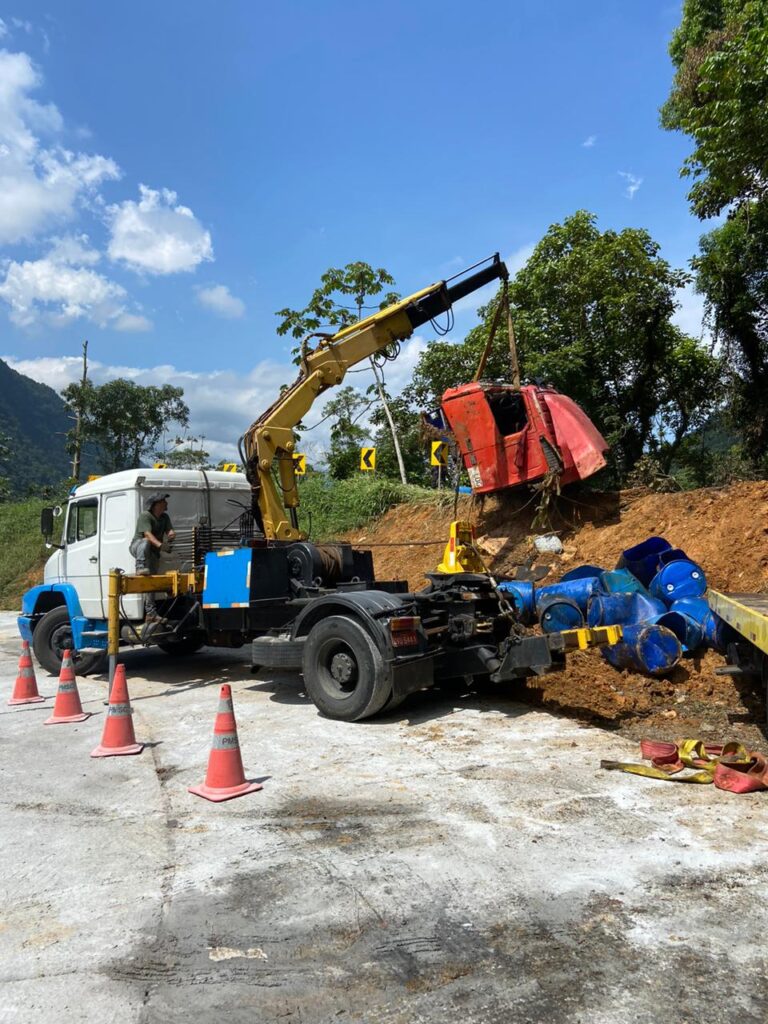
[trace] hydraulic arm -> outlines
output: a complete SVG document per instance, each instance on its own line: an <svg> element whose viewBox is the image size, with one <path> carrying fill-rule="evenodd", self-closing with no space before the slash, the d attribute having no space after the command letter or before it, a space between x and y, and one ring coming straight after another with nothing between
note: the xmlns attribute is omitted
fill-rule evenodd
<svg viewBox="0 0 768 1024"><path fill-rule="evenodd" d="M246 472L253 491L254 512L267 540L302 541L307 535L298 528L297 508L299 501L294 465L295 440L293 430L311 408L317 396L329 388L340 384L350 367L410 337L414 330L450 309L453 303L496 279L508 277L507 267L496 253L487 265L451 284L445 281L438 282L332 335L320 335L320 343L311 351L308 347L309 336L302 344L299 377L249 428L241 440L241 449ZM272 474L277 462L277 482Z"/></svg>

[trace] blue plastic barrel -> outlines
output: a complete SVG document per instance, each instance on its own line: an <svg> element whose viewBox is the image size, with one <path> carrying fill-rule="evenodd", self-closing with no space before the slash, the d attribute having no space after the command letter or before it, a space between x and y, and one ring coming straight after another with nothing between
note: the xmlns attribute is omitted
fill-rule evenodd
<svg viewBox="0 0 768 1024"><path fill-rule="evenodd" d="M648 597L640 593L604 594L595 593L590 599L587 611L587 622L590 627L617 624L625 624L646 622L664 613L667 609L663 602Z"/></svg>
<svg viewBox="0 0 768 1024"><path fill-rule="evenodd" d="M586 564L570 570L561 576L560 582L567 582L573 580L596 577L600 577L604 570L600 567L588 564Z"/></svg>
<svg viewBox="0 0 768 1024"><path fill-rule="evenodd" d="M540 614L539 607L540 603L552 596L566 597L574 601L583 613L586 614L588 602L593 593L600 592L600 580L595 576L566 581L535 588L534 595L537 612Z"/></svg>
<svg viewBox="0 0 768 1024"><path fill-rule="evenodd" d="M639 592L646 596L650 597L650 595L645 587L628 569L623 568L603 572L600 577L600 582L602 589L609 593L626 593Z"/></svg>
<svg viewBox="0 0 768 1024"><path fill-rule="evenodd" d="M584 626L584 614L576 601L569 597L562 595L553 594L537 602L537 611L542 631L546 633L559 632L565 630L580 628Z"/></svg>
<svg viewBox="0 0 768 1024"><path fill-rule="evenodd" d="M703 569L696 563L686 559L681 559L669 563L661 568L651 581L649 589L653 597L664 601L669 605L680 598L691 597L701 597L707 589L707 582Z"/></svg>
<svg viewBox="0 0 768 1024"><path fill-rule="evenodd" d="M684 560L691 560L687 554L681 548L671 548L661 552L658 557L658 566L659 570L663 566L673 561Z"/></svg>
<svg viewBox="0 0 768 1024"><path fill-rule="evenodd" d="M661 676L671 671L678 663L682 655L681 645L677 637L669 629L657 624L636 623L623 626L623 640L617 644L603 647L601 651L603 656L609 663L618 668L626 668L656 676Z"/></svg>
<svg viewBox="0 0 768 1024"><path fill-rule="evenodd" d="M685 597L675 601L671 606L670 610L680 612L697 622L702 632L703 643L721 653L725 653L729 643L736 642L739 638L738 633L726 622L711 609L706 599L699 597Z"/></svg>
<svg viewBox="0 0 768 1024"><path fill-rule="evenodd" d="M523 623L531 623L535 620L534 599L534 587L531 581L504 581L499 584L499 589L506 594L518 613Z"/></svg>
<svg viewBox="0 0 768 1024"><path fill-rule="evenodd" d="M628 568L646 587L657 572L658 564L658 558L661 552L671 549L672 545L666 539L656 536L652 536L639 544L624 550L618 568Z"/></svg>
<svg viewBox="0 0 768 1024"><path fill-rule="evenodd" d="M703 629L700 623L690 616L679 610L670 610L655 618L653 622L666 628L673 632L680 642L683 652L693 652L702 646L704 638Z"/></svg>

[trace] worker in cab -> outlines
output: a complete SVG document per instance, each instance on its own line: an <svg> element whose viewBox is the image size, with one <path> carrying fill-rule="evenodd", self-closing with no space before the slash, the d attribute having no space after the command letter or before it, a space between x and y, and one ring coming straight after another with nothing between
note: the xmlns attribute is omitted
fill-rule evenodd
<svg viewBox="0 0 768 1024"><path fill-rule="evenodd" d="M161 550L170 551L176 535L167 511L169 494L153 493L148 496L145 504L146 510L141 512L137 520L135 533L128 550L136 558L136 575L158 575ZM145 607L146 618L147 622L159 620L156 602L155 593L147 593Z"/></svg>

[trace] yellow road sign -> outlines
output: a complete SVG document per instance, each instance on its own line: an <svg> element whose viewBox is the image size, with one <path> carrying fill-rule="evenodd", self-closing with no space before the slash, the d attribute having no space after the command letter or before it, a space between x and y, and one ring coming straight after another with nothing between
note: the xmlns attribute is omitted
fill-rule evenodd
<svg viewBox="0 0 768 1024"><path fill-rule="evenodd" d="M306 471L306 455L303 453L293 453L294 467L294 472L298 475L305 475Z"/></svg>
<svg viewBox="0 0 768 1024"><path fill-rule="evenodd" d="M152 465L154 469L163 469L167 468L167 464L163 462L156 462Z"/></svg>
<svg viewBox="0 0 768 1024"><path fill-rule="evenodd" d="M223 472L236 473L240 471L240 466L235 463L224 463L221 468Z"/></svg>
<svg viewBox="0 0 768 1024"><path fill-rule="evenodd" d="M433 466L446 467L448 463L449 446L447 442L443 441L433 441L431 444L431 451L430 464Z"/></svg>
<svg viewBox="0 0 768 1024"><path fill-rule="evenodd" d="M365 471L371 471L375 470L376 460L376 451L375 447L365 447L361 449L360 466L360 470Z"/></svg>

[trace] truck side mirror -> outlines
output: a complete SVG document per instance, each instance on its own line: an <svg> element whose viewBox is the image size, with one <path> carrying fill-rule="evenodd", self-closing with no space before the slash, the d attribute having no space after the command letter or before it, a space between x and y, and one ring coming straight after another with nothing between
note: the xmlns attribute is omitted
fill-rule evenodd
<svg viewBox="0 0 768 1024"><path fill-rule="evenodd" d="M40 521L40 528L47 548L60 548L63 546L50 542L54 531L54 519L60 517L64 511L59 505L52 507L45 507L41 510Z"/></svg>
<svg viewBox="0 0 768 1024"><path fill-rule="evenodd" d="M40 530L45 540L48 540L52 537L54 524L54 511L52 507L45 507L41 510L40 517Z"/></svg>

